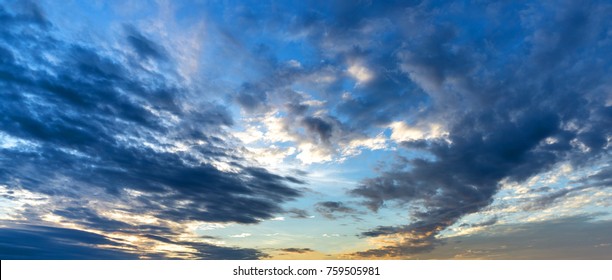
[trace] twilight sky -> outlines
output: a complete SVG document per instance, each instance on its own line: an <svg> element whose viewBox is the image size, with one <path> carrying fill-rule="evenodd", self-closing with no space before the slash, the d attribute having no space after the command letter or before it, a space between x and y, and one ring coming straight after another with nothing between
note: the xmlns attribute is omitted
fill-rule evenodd
<svg viewBox="0 0 612 280"><path fill-rule="evenodd" d="M608 1L139 1L0 1L0 259L328 259L612 259L612 4Z"/></svg>

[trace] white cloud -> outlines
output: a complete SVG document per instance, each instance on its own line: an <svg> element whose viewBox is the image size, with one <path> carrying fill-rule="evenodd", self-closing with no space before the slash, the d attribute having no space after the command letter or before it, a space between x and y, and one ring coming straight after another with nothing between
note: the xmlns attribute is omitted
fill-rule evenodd
<svg viewBox="0 0 612 280"><path fill-rule="evenodd" d="M200 223L192 225L194 231L197 230L205 231L210 230L219 229L227 227L228 224L220 223Z"/></svg>
<svg viewBox="0 0 612 280"><path fill-rule="evenodd" d="M302 66L300 62L296 60L292 60L294 59L287 61L287 65L289 65L291 67L297 68L301 68Z"/></svg>
<svg viewBox="0 0 612 280"><path fill-rule="evenodd" d="M17 138L0 131L0 149L12 149L16 148L25 149L29 149L36 148L38 145L31 141L19 138Z"/></svg>
<svg viewBox="0 0 612 280"><path fill-rule="evenodd" d="M247 128L243 131L234 132L234 136L238 138L239 140L245 144L250 144L261 140L264 139L264 131L263 133L260 126L247 126Z"/></svg>
<svg viewBox="0 0 612 280"><path fill-rule="evenodd" d="M364 66L359 64L352 64L348 69L349 74L354 78L357 80L358 84L362 84L367 82L371 80L374 76L373 72L371 70Z"/></svg>
<svg viewBox="0 0 612 280"><path fill-rule="evenodd" d="M229 237L236 238L243 238L251 236L251 234L249 233L240 233L242 234L233 235L229 235Z"/></svg>
<svg viewBox="0 0 612 280"><path fill-rule="evenodd" d="M247 147L248 154L244 155L248 158L262 165L273 167L278 167L283 164L284 160L288 157L294 155L296 152L296 148L292 147L288 147L284 148L271 145L270 147L264 148L255 148Z"/></svg>
<svg viewBox="0 0 612 280"><path fill-rule="evenodd" d="M320 163L327 162L332 160L332 154L326 149L321 146L318 146L311 143L303 143L298 146L299 152L296 157L299 160L304 164Z"/></svg>
<svg viewBox="0 0 612 280"><path fill-rule="evenodd" d="M433 123L415 126L410 126L404 122L398 121L390 124L389 127L392 130L391 139L397 142L419 140L423 140L441 138L447 139L449 134L444 128L441 124Z"/></svg>
<svg viewBox="0 0 612 280"><path fill-rule="evenodd" d="M265 117L262 121L265 126L266 131L264 135L265 140L269 142L292 142L298 140L293 136L288 132L289 130L288 126L285 122L285 119L281 117L276 116L277 112L271 112L265 116Z"/></svg>
<svg viewBox="0 0 612 280"><path fill-rule="evenodd" d="M341 152L342 156L341 161L349 157L359 155L363 149L374 150L379 150L387 148L387 140L382 133L373 138L362 138L354 139L350 140L348 144L344 146Z"/></svg>
<svg viewBox="0 0 612 280"><path fill-rule="evenodd" d="M24 218L20 214L30 207L37 207L42 208L45 204L49 203L50 199L48 196L42 194L34 193L24 189L14 188L10 188L5 185L0 185L0 219L11 220L20 220Z"/></svg>

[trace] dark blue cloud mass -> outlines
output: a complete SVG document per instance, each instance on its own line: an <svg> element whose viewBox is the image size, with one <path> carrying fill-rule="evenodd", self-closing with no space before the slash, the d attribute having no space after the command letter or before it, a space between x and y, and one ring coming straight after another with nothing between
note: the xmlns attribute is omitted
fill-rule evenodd
<svg viewBox="0 0 612 280"><path fill-rule="evenodd" d="M52 213L87 227L122 232L172 233L170 228L137 227L102 217L85 205L94 201L124 201L124 212L153 214L158 218L179 221L256 223L284 210L279 204L299 196L300 192L288 185L304 183L294 178L275 175L262 168L245 165L244 161L224 135L224 128L233 124L232 118L222 106L205 101L199 102L197 108L186 98L197 94L175 82L179 75L146 69L143 63L156 63L146 59L171 61L167 51L131 26L126 26L124 42L136 52L136 57L111 47L84 42L72 41L57 35L57 31L35 4L14 3L0 7L0 134L26 144L0 149L0 183L11 189L25 190L63 200ZM194 243L189 245L203 249L219 250L212 246ZM215 164L220 162L229 166L233 171L221 171ZM33 233L5 230L4 235ZM50 252L38 256L42 258L54 258ZM189 148L177 151L177 142ZM135 191L138 195L130 197Z"/></svg>
<svg viewBox="0 0 612 280"><path fill-rule="evenodd" d="M137 259L138 255L125 252L126 251L115 249L106 249L96 246L120 246L121 244L113 241L101 235L79 230L41 226L13 225L9 228L0 228L0 259L6 260L19 259L101 259L105 260L114 259Z"/></svg>
<svg viewBox="0 0 612 280"><path fill-rule="evenodd" d="M77 188L78 182L87 182L111 195L121 195L124 189L140 190L151 196L141 198L150 211L157 207L160 214L170 216L175 220L229 221L252 223L279 211L278 202L297 196L299 192L285 185L301 181L272 174L261 168L243 166L238 155L232 154L228 143L214 134L221 135L222 126L232 125L232 119L222 108L213 104L205 104L195 112L184 107L186 90L154 73L123 65L115 58L100 54L93 46L61 41L41 29L38 21L17 25L20 14L12 15L3 8L4 19L0 49L4 54L0 68L1 74L0 86L2 97L1 109L3 113L0 124L3 134L32 142L31 148L3 149L1 176L3 182L38 192L52 195L57 188L51 180L62 175L69 178L60 184ZM240 171L236 173L224 172L213 166L211 159L221 159ZM177 141L190 146L189 153L170 151ZM151 52L137 47L142 56L154 56ZM188 202L182 206L172 204L179 200ZM162 116L173 117L178 121L172 122ZM50 61L49 56L55 57L56 62Z"/></svg>
<svg viewBox="0 0 612 280"><path fill-rule="evenodd" d="M6 227L0 228L0 259L7 260L27 260L33 259L48 260L86 260L167 259L166 254L151 252L141 251L136 247L115 241L103 235L80 230L54 227L16 224L2 224ZM233 259L258 259L268 256L254 249L247 249L217 246L209 244L193 242L176 242L169 239L149 235L145 237L157 240L163 243L188 246L197 252L182 256L187 258L220 260Z"/></svg>
<svg viewBox="0 0 612 280"><path fill-rule="evenodd" d="M431 250L436 243L436 235L465 215L479 211L490 204L502 181L519 182L550 168L557 163L570 160L576 167L595 160L609 161L609 140L611 136L609 94L600 89L609 85L611 64L609 30L611 5L600 1L580 2L565 1L555 5L547 2L527 4L492 3L482 4L451 4L440 7L424 2L418 11L416 26L431 27L431 32L425 30L416 41L398 51L398 62L404 72L433 99L427 117L434 121L443 119L449 130L448 140L415 140L402 143L407 149L425 149L434 159L411 158L405 166L383 172L379 177L364 180L352 193L367 199L367 204L373 211L392 201L404 205L420 205L411 214L412 223L405 226L383 226L362 234L371 237L400 233L408 237L403 244L359 253L363 256L398 256ZM512 21L521 22L513 30L505 26Z"/></svg>

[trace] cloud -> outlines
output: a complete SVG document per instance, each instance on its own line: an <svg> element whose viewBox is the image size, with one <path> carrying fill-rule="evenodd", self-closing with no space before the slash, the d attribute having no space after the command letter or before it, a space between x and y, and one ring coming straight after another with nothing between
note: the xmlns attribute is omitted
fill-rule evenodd
<svg viewBox="0 0 612 280"><path fill-rule="evenodd" d="M290 218L294 218L303 219L312 218L312 216L306 210L302 209L292 208L293 209L289 209L287 212L291 214Z"/></svg>
<svg viewBox="0 0 612 280"><path fill-rule="evenodd" d="M3 36L3 40L23 40L8 53L34 54L38 51L51 54L62 61L62 65L55 65L35 57L27 57L19 61L5 59L0 67L6 74L0 84L8 98L1 104L5 116L0 124L3 132L15 138L30 141L38 145L36 151L26 151L17 147L4 151L4 160L13 159L13 164L4 166L0 172L3 182L20 182L20 187L44 193L52 192L57 186L43 184L61 175L67 178L66 185L76 185L86 181L92 187L102 188L109 195L121 195L122 189L132 189L144 192L138 199L144 204L151 199L169 206L178 201L187 201L189 205L159 209L149 202L148 207L176 220L229 221L252 223L261 218L270 218L274 212L280 212L277 202L297 196L299 192L287 186L287 182L300 183L296 180L272 174L261 168L242 166L239 155L229 153L229 144L219 137L223 127L233 122L225 110L213 104L205 104L196 111L189 109L183 99L188 89L178 87L159 77L148 85L142 81L148 74L121 64L117 59L101 54L93 47L59 41L53 38L39 39L48 36L41 30L37 31L40 37L20 38L20 34L5 30L13 36ZM220 170L214 165L219 162L225 162L238 172L233 173ZM32 66L49 68L52 74L32 72ZM180 145L188 145L187 151L182 152Z"/></svg>
<svg viewBox="0 0 612 280"><path fill-rule="evenodd" d="M519 183L564 161L576 168L608 160L612 121L609 50L610 5L602 1L566 1L553 5L547 2L517 3L446 3L433 1L319 2L309 5L256 3L251 6L212 3L204 5L206 22L193 33L206 32L206 39L188 31L189 55L150 30L182 30L178 27L163 29L163 20L136 25L119 23L119 28L104 41L64 33L34 3L22 2L0 6L0 176L1 185L20 195L31 193L45 198L34 207L21 201L12 216L36 223L51 221L84 229L94 229L131 236L139 232L169 257L207 257L205 250L227 250L210 244L176 242L191 226L197 228L197 224L258 223L288 212L281 203L297 198L303 193L292 184L306 184L302 179L273 173L257 164L279 167L292 158L302 164L341 162L366 150L383 150L401 159L372 177L364 180L350 192L374 212L385 206L407 210L410 224L382 225L363 232L360 236L378 241L382 247L358 254L400 256L430 252L442 243L438 234L466 216L489 207L503 182ZM534 211L588 188L609 187L609 172L604 171L573 188L554 190L532 202ZM331 219L360 214L357 209L335 201L317 203L314 210ZM162 18L169 19L182 10L163 8ZM188 55L188 68L203 72L186 76L182 65ZM308 217L306 210L288 210L298 218ZM239 251L246 257L258 256L258 251ZM18 200L19 196L8 192L5 199Z"/></svg>
<svg viewBox="0 0 612 280"><path fill-rule="evenodd" d="M392 131L390 138L395 141L400 142L408 142L406 143L415 142L421 140L426 140L439 138L443 138L448 136L448 132L444 131L440 124L427 124L425 128L413 127L409 127L406 123L402 122L392 122L389 127L393 130Z"/></svg>
<svg viewBox="0 0 612 280"><path fill-rule="evenodd" d="M192 99L194 90L176 82L180 78L175 71L144 67L142 57L167 61L168 51L130 26L125 27L126 39L140 58L127 56L123 51L99 42L75 42L64 36L56 36L37 6L24 4L25 8L13 9L0 5L0 88L2 94L0 128L4 139L14 139L9 146L3 144L0 156L0 181L12 190L22 190L47 196L51 200L44 207L27 209L30 222L41 222L42 216L51 215L57 220L75 224L82 228L130 234L143 233L175 235L180 234L167 222L137 226L101 214L106 210L116 208L133 215L151 215L162 221L185 222L257 223L283 212L281 203L298 197L301 193L289 185L305 183L295 178L273 174L263 168L248 165L224 131L234 123L228 111L219 104ZM226 250L210 245L194 243L189 247L214 251L209 253L202 251L199 256L213 258ZM243 254L243 258L257 257L258 251Z"/></svg>
<svg viewBox="0 0 612 280"><path fill-rule="evenodd" d="M523 223L513 223L493 226L488 228L487 231L460 237L453 237L445 240L446 245L440 247L429 254L420 256L426 258L461 259L608 259L611 251L600 244L608 244L610 239L606 233L612 225L609 221L597 219L597 215L577 215L568 217L553 219L546 221Z"/></svg>
<svg viewBox="0 0 612 280"><path fill-rule="evenodd" d="M486 230L467 235L438 239L438 245L419 252L409 251L409 247L390 246L362 252L358 252L348 257L373 258L403 258L426 259L494 259L504 260L563 259L608 259L611 254L609 247L610 239L608 232L612 226L609 220L599 220L597 215L576 215L567 217L535 222L519 222L491 225Z"/></svg>
<svg viewBox="0 0 612 280"><path fill-rule="evenodd" d="M545 209L550 207L554 204L582 191L590 189L599 189L612 187L612 180L610 176L612 173L612 167L608 167L602 169L591 175L574 182L577 186L566 187L566 188L550 191L538 197L523 207L523 211L531 211Z"/></svg>
<svg viewBox="0 0 612 280"><path fill-rule="evenodd" d="M15 259L19 260L28 259L98 259L102 260L115 259L138 259L138 254L127 253L123 250L110 248L103 248L103 246L120 246L121 244L110 240L104 236L89 232L71 229L44 226L12 225L9 228L5 227L0 227L0 258L5 260L10 259Z"/></svg>
<svg viewBox="0 0 612 280"><path fill-rule="evenodd" d="M309 248L282 248L284 249L279 249L279 251L290 253L294 253L301 254L313 252L313 250Z"/></svg>
<svg viewBox="0 0 612 280"><path fill-rule="evenodd" d="M351 207L346 206L343 202L333 201L323 201L325 202L320 202L315 205L315 210L322 215L327 218L333 220L347 215L348 214L355 214L359 212Z"/></svg>
<svg viewBox="0 0 612 280"><path fill-rule="evenodd" d="M541 16L552 19L554 23L539 22L537 26L518 31L508 31L507 38L519 42L553 30L562 36L556 42L550 38L536 44L523 43L521 47L525 53L531 53L538 57L552 56L565 65L553 64L527 56L508 53L503 57L478 55L479 39L488 34L471 34L468 26L451 21L436 26L432 32L399 52L402 69L410 79L433 99L424 121L432 123L444 118L448 133L447 140L409 140L424 138L424 133L414 130L411 135L404 128L404 148L417 148L431 154L432 158L412 158L405 165L381 172L380 176L364 180L352 193L366 199L366 205L375 212L379 207L413 205L410 215L414 222L405 226L383 226L361 234L368 237L401 236L397 243L360 253L364 255L389 254L399 256L429 251L436 243L436 235L465 215L479 211L491 203L502 180L520 182L534 175L547 170L557 163L569 160L577 166L608 156L607 147L612 131L601 113L611 109L602 102L606 97L597 89L607 84L608 74L587 70L580 65L592 64L607 70L611 65L595 62L592 58L603 55L603 46L610 43L601 37L576 34L604 34L601 24L610 20L597 16L586 19L585 15L611 7L599 2L585 8L574 9L576 3L567 2L557 7L545 6ZM519 15L523 8L517 7L505 12L510 17ZM492 42L498 48L506 48L509 42L500 39ZM567 35L577 40L571 44L562 44ZM484 13L477 21L491 20ZM568 194L562 191L548 200ZM422 24L438 25L426 19ZM503 67L494 68L504 58ZM476 5L471 11L486 8ZM577 25L569 24L576 20L581 22Z"/></svg>
<svg viewBox="0 0 612 280"><path fill-rule="evenodd" d="M254 249L229 247L223 247L202 242L184 241L176 241L169 238L157 235L136 233L133 237L140 239L146 244L153 244L153 247L142 247L131 244L117 235L111 237L96 233L82 230L49 226L8 223L4 222L0 228L0 259L96 259L100 260L115 259L159 259L178 258L224 260L228 259L232 260L255 259L266 258L266 254Z"/></svg>
<svg viewBox="0 0 612 280"><path fill-rule="evenodd" d="M0 7L0 17L5 27L9 27L22 26L32 24L37 26L41 28L46 28L50 27L51 23L47 19L43 11L34 3L30 1L20 1L11 3L11 8L15 10L17 13L12 13L4 7Z"/></svg>
<svg viewBox="0 0 612 280"><path fill-rule="evenodd" d="M349 74L355 78L358 82L358 84L366 83L372 79L374 75L370 70L365 67L358 64L353 64L355 65L351 65L348 69Z"/></svg>
<svg viewBox="0 0 612 280"><path fill-rule="evenodd" d="M145 59L150 58L161 60L167 60L168 56L166 50L160 45L149 39L142 34L134 27L129 25L125 25L124 29L126 33L126 39L130 45L137 53L140 57Z"/></svg>
<svg viewBox="0 0 612 280"><path fill-rule="evenodd" d="M228 237L237 238L243 238L251 236L253 234L247 233L242 233L240 234L235 235L231 235Z"/></svg>

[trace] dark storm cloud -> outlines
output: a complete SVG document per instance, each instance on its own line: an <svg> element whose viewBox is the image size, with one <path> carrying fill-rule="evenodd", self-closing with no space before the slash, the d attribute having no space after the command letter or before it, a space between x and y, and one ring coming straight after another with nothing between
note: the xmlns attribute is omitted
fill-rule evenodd
<svg viewBox="0 0 612 280"><path fill-rule="evenodd" d="M123 211L139 214L152 214L161 219L221 222L256 223L283 211L280 203L298 196L300 192L290 187L289 183L302 184L300 179L275 175L262 168L246 166L233 147L223 139L223 127L233 123L229 113L219 105L203 102L186 104L190 90L171 82L173 73L155 73L133 66L137 61L123 65L119 52L83 43L72 43L56 37L47 30L38 8L34 4L26 11L0 6L0 90L1 100L0 132L28 144L0 150L0 181L11 189L22 189L46 195L62 203L52 205L53 214L90 228L131 233L141 231L145 233L174 233L167 227L136 227L100 216L94 208L85 207L86 201L117 202L130 206ZM140 56L166 60L166 50L131 27L126 27L127 39ZM260 253L196 243L190 245L201 249L201 258L229 257L254 258ZM214 162L224 162L235 171L230 172L218 170ZM175 151L177 141L187 146L189 150ZM42 214L50 209L31 209ZM130 198L131 191L139 194Z"/></svg>
<svg viewBox="0 0 612 280"><path fill-rule="evenodd" d="M137 259L138 255L115 249L105 249L97 247L102 245L109 246L118 246L122 244L110 240L104 236L93 233L72 229L42 226L11 225L7 228L3 227L0 228L0 259L7 260L15 259L19 260L30 259L98 259L102 260L113 259Z"/></svg>
<svg viewBox="0 0 612 280"><path fill-rule="evenodd" d="M449 141L440 140L405 142L405 147L422 149L430 153L434 159L411 159L408 165L385 171L378 177L364 180L352 193L367 199L367 204L373 211L390 203L401 205L416 204L421 206L410 214L417 221L406 226L380 227L361 234L370 237L398 234L404 237L404 241L393 246L358 253L362 255L393 256L410 254L431 249L439 232L467 214L476 212L490 204L503 179L519 182L548 169L558 162L567 161L580 165L609 157L606 143L612 134L607 116L610 107L605 100L610 97L598 89L609 85L610 53L604 50L610 47L610 40L606 38L611 20L603 15L610 10L610 5L595 1L587 5L569 2L553 7L544 5L541 14L526 16L527 8L520 6L507 10L497 9L505 17L524 15L523 21L536 21L536 26L524 25L521 31L510 30L504 42L501 37L491 42L498 49L509 48L508 44L514 44L520 48L497 57L494 51L482 53L482 41L496 34L470 32L475 26L452 21L428 22L436 30L399 51L402 67L415 83L431 96L433 102L426 115L433 121L443 119L449 130ZM535 204L542 206L578 189L560 191ZM490 21L486 14L474 18L476 22ZM544 34L558 34L553 39ZM488 8L477 6L473 10Z"/></svg>

